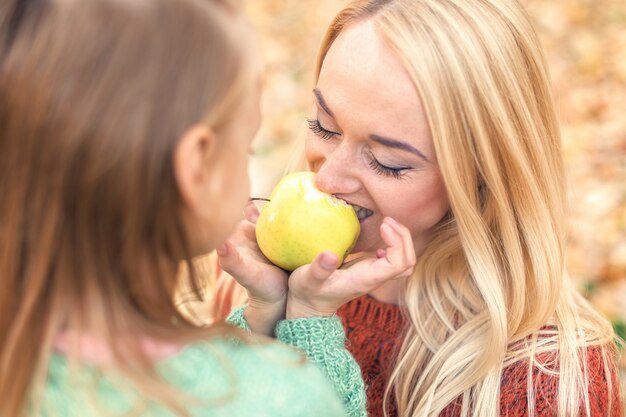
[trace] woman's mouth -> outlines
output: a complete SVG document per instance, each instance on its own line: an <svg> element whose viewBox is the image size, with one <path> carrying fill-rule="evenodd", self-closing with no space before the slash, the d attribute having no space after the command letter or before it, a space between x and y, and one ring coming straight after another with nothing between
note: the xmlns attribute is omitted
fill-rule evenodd
<svg viewBox="0 0 626 417"><path fill-rule="evenodd" d="M359 221L360 222L361 222L372 215L373 211L363 207L353 204L351 204L356 214Z"/></svg>

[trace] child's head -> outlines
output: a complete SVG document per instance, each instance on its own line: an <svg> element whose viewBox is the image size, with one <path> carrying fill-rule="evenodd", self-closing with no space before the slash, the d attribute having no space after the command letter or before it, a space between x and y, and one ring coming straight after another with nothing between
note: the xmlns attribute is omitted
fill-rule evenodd
<svg viewBox="0 0 626 417"><path fill-rule="evenodd" d="M229 234L248 196L247 166L248 146L259 124L257 67L247 27L227 1L171 0L34 0L15 2L2 12L0 72L0 265L2 272L0 343L3 361L34 362L43 337L63 326L133 332L141 325L154 335L182 325L173 303L177 263L213 248ZM15 392L25 389L26 381L18 379ZM4 370L0 389L6 389Z"/></svg>

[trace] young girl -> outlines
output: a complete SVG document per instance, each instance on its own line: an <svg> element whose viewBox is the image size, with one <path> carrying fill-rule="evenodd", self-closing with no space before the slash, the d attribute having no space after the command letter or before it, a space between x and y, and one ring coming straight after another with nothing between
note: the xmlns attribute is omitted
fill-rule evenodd
<svg viewBox="0 0 626 417"><path fill-rule="evenodd" d="M225 1L172 0L36 0L3 2L0 12L0 355L0 416L321 416L365 416L365 396L358 366L344 347L344 333L338 318L301 318L297 299L292 300L293 313L276 327L276 337L309 353L316 366L304 361L295 350L271 341L260 343L239 329L223 324L201 329L186 321L174 306L178 263L212 250L232 232L248 196L247 161L249 144L259 125L260 74L252 37L239 14ZM241 328L249 329L240 309L230 319ZM198 288L192 268L189 286Z"/></svg>
<svg viewBox="0 0 626 417"><path fill-rule="evenodd" d="M354 205L362 225L353 260L346 267L328 271L324 282L364 280L376 271L360 267L383 254L387 245L381 238L388 217L394 218L412 237L402 250L413 252L418 262L409 278L388 281L343 306L338 312L348 334L349 348L361 366L368 390L370 416L622 416L614 359L615 349L613 328L575 290L564 267L566 197L559 131L541 46L525 12L516 0L358 0L346 7L332 22L320 50L314 99L304 151L307 166L316 173L317 187ZM252 250L256 248L237 232L221 257L221 265L254 295L270 293L262 282L251 280L252 271L271 268ZM276 308L270 308L249 320L266 329L279 317ZM301 290L295 285L310 265L292 273L287 294ZM313 267L331 255L323 253L312 263ZM252 213L245 227L252 227L256 215ZM325 309L313 300L308 306ZM279 298L267 298L271 307Z"/></svg>

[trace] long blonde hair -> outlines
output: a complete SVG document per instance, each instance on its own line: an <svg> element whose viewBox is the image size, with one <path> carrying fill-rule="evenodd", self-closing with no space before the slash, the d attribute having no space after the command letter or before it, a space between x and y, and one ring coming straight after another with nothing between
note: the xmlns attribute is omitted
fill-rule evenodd
<svg viewBox="0 0 626 417"><path fill-rule="evenodd" d="M61 331L94 334L109 342L116 364L152 396L182 415L185 409L162 391L153 368L136 339L127 340L119 335L141 335L161 341L186 341L230 331L223 328L199 329L187 322L174 305L178 263L192 256L181 218L182 200L173 174L173 153L179 139L193 124L206 123L219 133L244 89L247 30L233 7L225 1L179 0L116 1L98 0L81 1L35 0L4 2L0 14L0 286L0 416L26 415L31 395L43 382L53 337ZM190 287L199 288L192 273Z"/></svg>
<svg viewBox="0 0 626 417"><path fill-rule="evenodd" d="M570 416L589 409L585 347L601 346L608 386L612 383L609 355L614 354L613 331L608 321L601 317L574 288L564 267L566 198L559 129L542 48L527 16L517 0L361 0L349 4L332 22L319 52L317 74L332 43L346 26L366 19L374 21L381 35L400 58L418 90L427 113L437 158L451 205L449 214L438 226L438 233L419 260L414 276L406 284L404 299L410 324L385 399L393 388L401 416L436 416L451 403L462 397L462 416L499 416L501 373L506 366L521 360L528 362L528 410L534 414L533 368L559 374L558 400L559 416ZM539 354L552 352L559 367L544 367L535 361Z"/></svg>

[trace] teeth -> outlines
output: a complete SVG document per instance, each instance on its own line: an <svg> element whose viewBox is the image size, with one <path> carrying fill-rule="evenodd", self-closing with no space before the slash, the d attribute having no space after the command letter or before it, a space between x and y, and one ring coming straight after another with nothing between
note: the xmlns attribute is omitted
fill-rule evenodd
<svg viewBox="0 0 626 417"><path fill-rule="evenodd" d="M353 204L352 206L357 216L358 220L362 220L369 216L373 214L374 213L370 210Z"/></svg>

